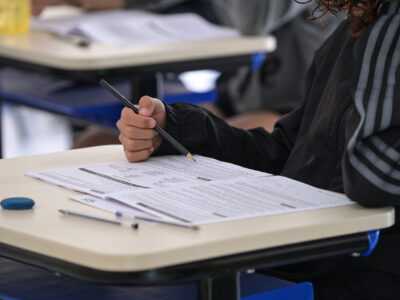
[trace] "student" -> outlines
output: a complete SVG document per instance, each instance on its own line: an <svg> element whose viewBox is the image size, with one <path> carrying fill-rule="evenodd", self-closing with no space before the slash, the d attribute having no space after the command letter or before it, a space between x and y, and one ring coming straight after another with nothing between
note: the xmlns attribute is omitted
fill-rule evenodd
<svg viewBox="0 0 400 300"><path fill-rule="evenodd" d="M219 0L214 2L214 8L222 23L237 28L245 35L261 35L271 33L277 40L277 49L273 52L267 54L263 64L258 68L244 67L232 74L223 74L219 79L217 85L218 97L215 104L204 105L204 107L223 118L232 126L247 129L262 126L268 131L272 131L275 123L281 114L289 112L299 104L304 77L312 59L314 51L321 45L337 26L343 18L328 16L321 22L309 22L307 18L312 12L313 4L302 5L292 0L264 0L251 2L244 0Z"/></svg>
<svg viewBox="0 0 400 300"><path fill-rule="evenodd" d="M117 8L127 8L153 10L164 13L169 13L190 11L195 12L214 23L222 24L236 28L244 35L259 35L271 33L277 38L277 50L270 54L263 65L255 71L245 66L232 74L223 74L217 84L218 98L216 105L209 103L200 104L214 113L226 119L228 123L234 126L246 129L261 126L271 131L280 114L290 111L299 103L302 83L298 78L303 78L312 58L312 54L333 30L339 22L339 18L331 18L322 22L307 22L307 16L312 10L312 6L298 4L291 0L255 0L250 3L246 0L122 0L103 1L93 0L70 1L60 0L32 0L32 10L35 15L39 14L45 6L52 4L71 3L76 3L88 10L93 10ZM106 143L118 143L117 137L96 128L92 128L79 137L74 146L79 147L88 146L102 141Z"/></svg>
<svg viewBox="0 0 400 300"><path fill-rule="evenodd" d="M246 0L223 0L183 1L171 7L166 7L168 0L158 1L159 5L163 4L163 11L175 12L183 9L195 11L214 23L219 23L236 28L244 35L259 35L271 33L277 38L277 50L269 54L260 68L253 70L248 67L244 67L231 74L223 74L217 84L218 99L216 103L203 103L199 104L227 121L230 125L241 128L248 129L260 126L271 132L275 123L282 113L290 112L300 101L300 97L303 80L298 78L303 78L310 63L314 52L322 43L339 23L342 18L325 18L323 22L308 22L307 17L312 11L312 5L301 5L291 0L255 0L250 3ZM118 136L92 126L79 135L75 140L73 148L79 148L104 144L118 143ZM132 6L135 1L130 1Z"/></svg>
<svg viewBox="0 0 400 300"><path fill-rule="evenodd" d="M127 159L132 162L144 160L151 155L177 154L176 150L152 130L156 123L177 139L190 153L205 155L247 167L289 177L324 189L345 193L350 199L368 207L391 205L397 207L400 203L400 54L400 0L352 0L315 0L317 15L343 10L347 11L348 17L316 52L306 78L306 83L301 105L278 121L273 132L269 133L262 128L243 130L232 127L218 117L199 107L183 103L167 105L157 99L145 96L140 99L138 116L125 107L117 124ZM303 276L302 280L310 278L315 287L316 299L397 299L400 294L400 231L397 223L392 228L383 230L377 247L368 258L354 258L348 255L318 262L320 268L313 275ZM306 274L312 270L298 266L297 272ZM324 274L318 273L325 268Z"/></svg>

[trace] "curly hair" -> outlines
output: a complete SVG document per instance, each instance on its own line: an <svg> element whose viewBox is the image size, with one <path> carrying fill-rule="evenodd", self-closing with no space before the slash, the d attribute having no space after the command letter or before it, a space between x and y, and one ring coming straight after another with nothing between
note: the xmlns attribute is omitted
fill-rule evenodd
<svg viewBox="0 0 400 300"><path fill-rule="evenodd" d="M352 36L360 36L366 27L371 23L379 16L380 10L383 4L391 0L314 0L317 5L314 9L310 18L312 20L318 19L322 17L328 13L335 15L340 11L347 10L347 16L351 23L351 26L349 32ZM298 3L305 4L310 2L313 0L294 0Z"/></svg>

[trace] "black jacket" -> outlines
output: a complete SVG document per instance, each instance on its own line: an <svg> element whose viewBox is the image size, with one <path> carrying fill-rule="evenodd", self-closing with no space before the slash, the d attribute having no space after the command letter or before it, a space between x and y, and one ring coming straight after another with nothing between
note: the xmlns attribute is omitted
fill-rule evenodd
<svg viewBox="0 0 400 300"><path fill-rule="evenodd" d="M202 109L188 104L178 103L167 106L168 118L166 130L179 140L189 151L259 170L282 175L325 189L346 193L350 199L366 206L400 205L400 57L400 24L399 1L393 0L383 8L381 16L358 38L352 37L348 34L349 22L345 20L315 54L314 59L307 75L305 91L302 103L299 107L279 120L272 135L261 128L247 131L231 127L222 120ZM374 263L370 257L367 261L393 273L400 278L400 243L396 228L392 228L386 235L390 234L393 241L387 245L382 241L385 252L391 247L396 247L397 257L389 257L386 265L380 261ZM168 143L163 143L157 153L177 153Z"/></svg>

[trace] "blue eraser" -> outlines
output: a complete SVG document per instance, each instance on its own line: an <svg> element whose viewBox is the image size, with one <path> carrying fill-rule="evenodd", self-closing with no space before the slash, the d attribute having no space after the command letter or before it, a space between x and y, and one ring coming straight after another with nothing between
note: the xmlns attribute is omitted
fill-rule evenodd
<svg viewBox="0 0 400 300"><path fill-rule="evenodd" d="M31 209L34 205L35 203L33 199L25 197L12 197L10 198L6 198L1 201L0 204L4 209L17 210Z"/></svg>

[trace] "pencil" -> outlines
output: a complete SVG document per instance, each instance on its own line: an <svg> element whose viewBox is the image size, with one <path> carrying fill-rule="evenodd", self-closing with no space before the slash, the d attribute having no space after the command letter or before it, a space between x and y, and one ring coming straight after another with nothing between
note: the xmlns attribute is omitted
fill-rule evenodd
<svg viewBox="0 0 400 300"><path fill-rule="evenodd" d="M134 229L138 229L139 225L136 223L127 223L116 220L110 219L92 215L76 212L64 209L59 209L58 211L63 214L65 215L69 215L73 216L80 217L88 219L93 220L104 222L117 225L126 226L130 227Z"/></svg>
<svg viewBox="0 0 400 300"><path fill-rule="evenodd" d="M200 226L180 223L169 221L159 219L148 217L137 216L130 214L126 212L117 211L115 214L117 217L125 217L132 218L138 220L146 221L156 223L174 226L190 229L197 230L201 229L200 228Z"/></svg>
<svg viewBox="0 0 400 300"><path fill-rule="evenodd" d="M177 141L164 130L160 127L157 124L153 129L157 132L173 146L182 154L186 156L188 158L195 162L196 161L192 154ZM126 106L130 108L137 114L139 113L137 108L124 96L107 82L107 81L103 79L99 81L99 84L107 90L119 100Z"/></svg>

